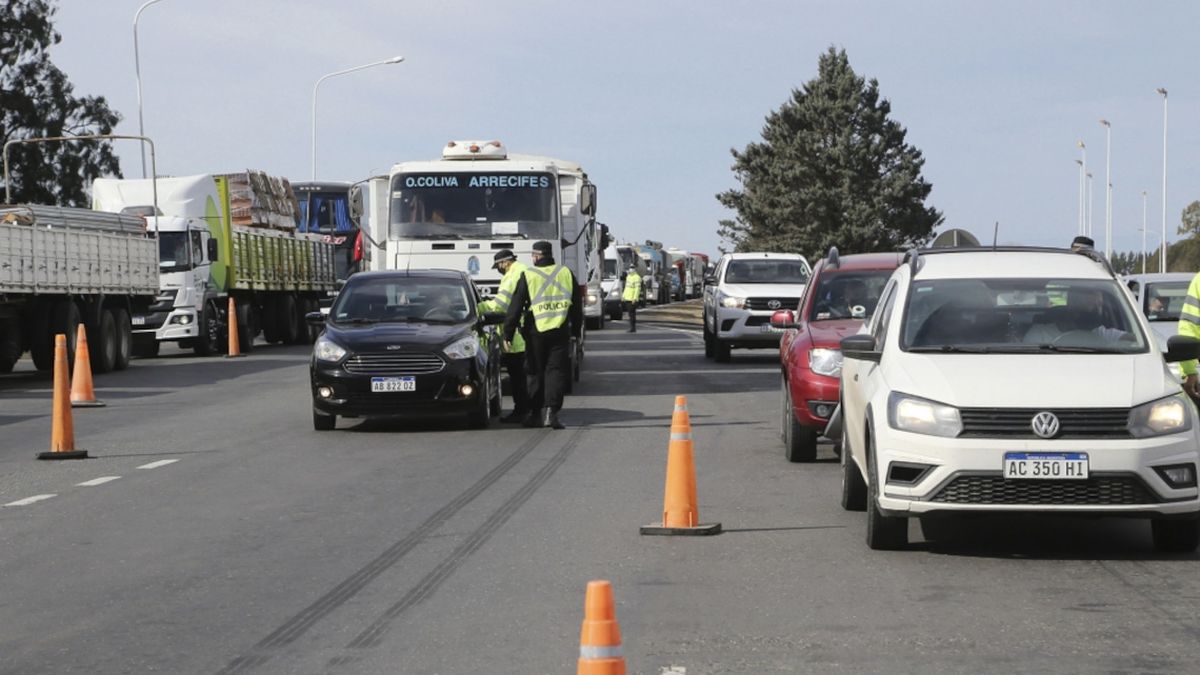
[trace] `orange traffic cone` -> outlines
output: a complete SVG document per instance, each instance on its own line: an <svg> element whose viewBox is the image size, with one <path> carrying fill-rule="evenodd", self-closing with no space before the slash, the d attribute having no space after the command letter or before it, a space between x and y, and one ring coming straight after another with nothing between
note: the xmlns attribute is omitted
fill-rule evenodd
<svg viewBox="0 0 1200 675"><path fill-rule="evenodd" d="M581 626L580 653L577 669L577 675L626 675L626 666L622 651L619 623L616 619L612 588L609 581L597 580L587 583L585 602L585 616Z"/></svg>
<svg viewBox="0 0 1200 675"><path fill-rule="evenodd" d="M639 528L642 535L715 535L721 532L721 523L700 524L699 520L691 427L685 396L677 396L673 413L668 455L662 525L649 525Z"/></svg>
<svg viewBox="0 0 1200 675"><path fill-rule="evenodd" d="M81 323L77 327L76 352L70 396L71 408L104 407L104 403L96 399L94 391L85 324Z"/></svg>
<svg viewBox="0 0 1200 675"><path fill-rule="evenodd" d="M56 334L55 340L54 383L53 390L51 446L49 451L37 454L37 459L84 459L88 456L86 450L75 450L73 424L69 396L68 365L66 339L65 334Z"/></svg>
<svg viewBox="0 0 1200 675"><path fill-rule="evenodd" d="M238 334L238 326L236 310L236 303L233 296L229 296L228 301L227 321L228 327L228 346L226 358L236 358L246 356L240 352L240 346Z"/></svg>

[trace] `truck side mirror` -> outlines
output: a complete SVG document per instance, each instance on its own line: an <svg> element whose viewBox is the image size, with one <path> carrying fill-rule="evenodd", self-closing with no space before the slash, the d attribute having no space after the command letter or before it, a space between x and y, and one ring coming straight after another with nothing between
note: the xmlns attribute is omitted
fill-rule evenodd
<svg viewBox="0 0 1200 675"><path fill-rule="evenodd" d="M349 212L349 217L354 225L361 227L361 222L364 211L364 199L361 185L357 184L351 187L348 194Z"/></svg>
<svg viewBox="0 0 1200 675"><path fill-rule="evenodd" d="M218 241L215 239L209 239L207 243L207 251L209 262L217 262L219 259L219 252Z"/></svg>
<svg viewBox="0 0 1200 675"><path fill-rule="evenodd" d="M596 185L589 183L583 186L580 197L580 209L583 214L591 216L595 214L596 208Z"/></svg>

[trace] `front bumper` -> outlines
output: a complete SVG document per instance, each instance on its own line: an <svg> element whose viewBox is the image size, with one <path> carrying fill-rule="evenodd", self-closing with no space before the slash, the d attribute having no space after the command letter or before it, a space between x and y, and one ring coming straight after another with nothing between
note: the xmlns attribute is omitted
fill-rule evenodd
<svg viewBox="0 0 1200 675"><path fill-rule="evenodd" d="M878 501L880 510L893 515L914 515L943 512L979 512L1002 513L1030 512L1141 517L1200 514L1200 492L1196 487L1172 488L1153 467L1188 463L1200 465L1200 455L1193 432L1148 439L1061 439L1050 441L1015 439L942 438L897 431L886 426L886 420L875 426L879 433L876 440L878 476L882 493ZM1003 465L1005 452L1082 452L1088 454L1089 479L1027 480L1003 479ZM907 483L897 478L915 478Z"/></svg>
<svg viewBox="0 0 1200 675"><path fill-rule="evenodd" d="M798 370L788 384L792 387L792 397L795 418L803 426L824 430L833 411L839 402L840 379L816 374L808 369Z"/></svg>
<svg viewBox="0 0 1200 675"><path fill-rule="evenodd" d="M475 359L445 360L445 366L440 372L429 374L415 374L416 390L409 392L395 392L383 393L371 391L371 377L397 377L405 374L395 372L365 373L347 371L342 362L334 364L314 361L310 364L310 386L314 408L325 413L348 417L418 417L462 414L477 409L480 396L486 396L484 370ZM322 386L332 387L333 395L327 398L319 396L318 389ZM460 388L463 384L471 384L474 390L470 396L461 395Z"/></svg>
<svg viewBox="0 0 1200 675"><path fill-rule="evenodd" d="M784 331L770 327L771 311L755 311L735 308L717 307L715 314L716 324L715 333L718 338L731 343L733 347L764 348L777 347Z"/></svg>
<svg viewBox="0 0 1200 675"><path fill-rule="evenodd" d="M174 341L193 338L199 336L198 316L193 308L179 308L166 311L151 311L131 317L133 324L133 335L141 336L145 339L152 335L157 341Z"/></svg>

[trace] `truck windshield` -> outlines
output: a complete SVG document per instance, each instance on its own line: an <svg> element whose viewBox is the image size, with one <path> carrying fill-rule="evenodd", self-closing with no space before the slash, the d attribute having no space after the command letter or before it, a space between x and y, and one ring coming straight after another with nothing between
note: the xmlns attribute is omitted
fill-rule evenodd
<svg viewBox="0 0 1200 675"><path fill-rule="evenodd" d="M299 231L317 233L350 233L354 228L349 216L348 195L347 190L325 191L296 189L296 195L300 213L300 226Z"/></svg>
<svg viewBox="0 0 1200 675"><path fill-rule="evenodd" d="M617 277L618 261L615 259L605 259L602 278L607 279L616 279Z"/></svg>
<svg viewBox="0 0 1200 675"><path fill-rule="evenodd" d="M465 173L399 174L392 178L389 239L542 239L555 241L559 239L555 180L552 174L529 172L493 173Z"/></svg>
<svg viewBox="0 0 1200 675"><path fill-rule="evenodd" d="M159 248L159 258L160 272L186 271L190 268L188 236L187 232L158 232Z"/></svg>

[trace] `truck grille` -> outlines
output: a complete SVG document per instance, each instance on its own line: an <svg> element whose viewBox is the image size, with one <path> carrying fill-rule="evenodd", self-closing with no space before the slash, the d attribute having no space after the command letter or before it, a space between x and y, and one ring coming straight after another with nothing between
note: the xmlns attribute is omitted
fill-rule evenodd
<svg viewBox="0 0 1200 675"><path fill-rule="evenodd" d="M745 308L754 311L773 311L785 309L796 310L799 304L799 298L793 297L759 297L755 298L747 298ZM769 306L774 301L779 301L779 307Z"/></svg>
<svg viewBox="0 0 1200 675"><path fill-rule="evenodd" d="M433 374L441 371L445 365L444 361L436 355L429 353L390 353L386 354L359 354L349 357L344 366L346 371L356 374L380 376L399 376Z"/></svg>
<svg viewBox="0 0 1200 675"><path fill-rule="evenodd" d="M1055 438L1075 439L1088 438L1129 438L1128 423L1130 409L1120 408L1049 409L1033 409L962 408L960 412L963 428L960 437L989 438L1003 437L1008 438L1040 438L1034 434L1031 425L1032 420L1039 412L1048 411L1054 413L1060 421L1060 432Z"/></svg>
<svg viewBox="0 0 1200 675"><path fill-rule="evenodd" d="M1158 501L1137 478L1129 476L1094 476L1086 480L1007 480L998 475L971 475L956 477L937 491L930 501L937 503L1009 505L1117 505L1150 504Z"/></svg>

